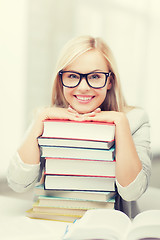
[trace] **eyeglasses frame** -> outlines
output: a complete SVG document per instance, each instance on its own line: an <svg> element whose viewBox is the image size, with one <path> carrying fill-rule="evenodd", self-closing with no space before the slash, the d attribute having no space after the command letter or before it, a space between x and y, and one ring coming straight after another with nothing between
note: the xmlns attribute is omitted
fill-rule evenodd
<svg viewBox="0 0 160 240"><path fill-rule="evenodd" d="M110 70L109 73L103 72L91 72L84 74L74 71L66 71L60 70L58 74L59 74L61 82L64 87L70 88L74 88L78 86L84 77L87 83L91 88L98 89L105 87L105 86L107 82L109 76L110 78L110 76L112 72ZM92 87L88 81L87 76L93 73L101 73L105 74L106 77L104 85L101 87ZM64 72L69 72L74 73L79 75L80 77L79 81L76 86L72 86L74 87L70 86L70 87L65 85L63 82L62 77L63 73L66 73Z"/></svg>

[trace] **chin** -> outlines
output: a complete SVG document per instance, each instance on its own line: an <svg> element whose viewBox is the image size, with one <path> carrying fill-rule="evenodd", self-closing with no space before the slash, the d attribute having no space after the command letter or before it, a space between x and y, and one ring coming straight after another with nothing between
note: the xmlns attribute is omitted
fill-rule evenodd
<svg viewBox="0 0 160 240"><path fill-rule="evenodd" d="M77 109L77 112L80 114L86 114L94 111L96 108L87 109L89 108L85 109Z"/></svg>

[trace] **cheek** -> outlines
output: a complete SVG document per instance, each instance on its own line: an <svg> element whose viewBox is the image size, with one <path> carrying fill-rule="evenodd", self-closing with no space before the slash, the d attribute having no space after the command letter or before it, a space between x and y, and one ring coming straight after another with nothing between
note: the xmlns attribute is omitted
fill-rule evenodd
<svg viewBox="0 0 160 240"><path fill-rule="evenodd" d="M107 92L107 88L103 89L99 89L97 92L97 96L98 95L100 101L103 102L105 99Z"/></svg>
<svg viewBox="0 0 160 240"><path fill-rule="evenodd" d="M68 100L70 98L72 91L72 89L63 87L63 93L66 100Z"/></svg>

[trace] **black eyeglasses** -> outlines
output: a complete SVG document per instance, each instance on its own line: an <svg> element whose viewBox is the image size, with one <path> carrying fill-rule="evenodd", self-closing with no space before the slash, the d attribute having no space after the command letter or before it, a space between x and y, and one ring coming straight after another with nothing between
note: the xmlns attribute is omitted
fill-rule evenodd
<svg viewBox="0 0 160 240"><path fill-rule="evenodd" d="M111 72L108 73L104 72L91 72L86 74L82 74L78 72L70 71L65 71L61 70L60 72L59 70L59 75L63 86L70 88L73 88L78 86L82 80L84 78L85 78L88 85L93 88L97 89L102 88L106 85L108 77L111 75Z"/></svg>

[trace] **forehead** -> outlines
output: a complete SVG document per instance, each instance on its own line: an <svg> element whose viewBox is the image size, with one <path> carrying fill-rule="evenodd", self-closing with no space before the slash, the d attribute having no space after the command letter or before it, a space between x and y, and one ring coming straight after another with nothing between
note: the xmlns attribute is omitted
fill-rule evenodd
<svg viewBox="0 0 160 240"><path fill-rule="evenodd" d="M103 71L108 71L108 63L106 59L103 55L103 54L98 51L99 50L94 49L92 50L90 50L84 53L79 56L71 63L64 69L67 70L73 70L79 72L84 73L96 70Z"/></svg>

